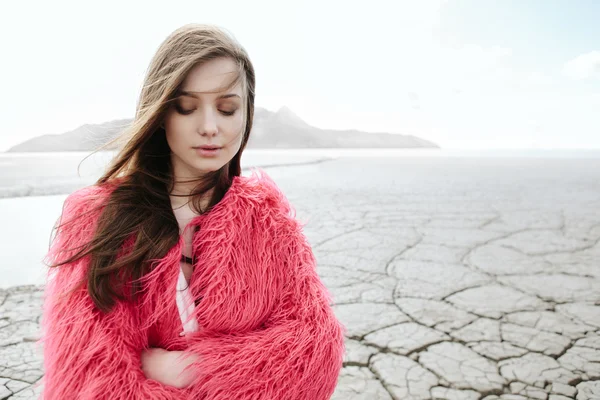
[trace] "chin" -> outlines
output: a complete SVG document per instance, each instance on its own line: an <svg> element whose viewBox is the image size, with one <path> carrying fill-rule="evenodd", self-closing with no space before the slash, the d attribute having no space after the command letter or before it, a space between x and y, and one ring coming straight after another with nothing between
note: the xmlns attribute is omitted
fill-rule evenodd
<svg viewBox="0 0 600 400"><path fill-rule="evenodd" d="M204 173L213 172L218 170L223 167L224 163L219 160L213 160L209 161L205 160L202 160L202 161L194 163L194 164L190 166L195 170L196 170L200 173Z"/></svg>

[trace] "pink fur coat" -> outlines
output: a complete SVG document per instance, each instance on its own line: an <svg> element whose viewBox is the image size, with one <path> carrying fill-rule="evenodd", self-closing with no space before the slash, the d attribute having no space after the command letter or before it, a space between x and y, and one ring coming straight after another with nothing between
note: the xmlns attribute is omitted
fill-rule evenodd
<svg viewBox="0 0 600 400"><path fill-rule="evenodd" d="M42 323L42 340L45 372L42 399L116 399L295 400L322 400L330 398L335 388L343 360L345 327L337 320L330 306L331 296L316 273L316 261L293 209L281 191L263 170L248 177L237 177L223 199L208 213L196 217L189 223L200 226L193 239L193 251L196 262L189 289L194 298L201 298L192 316L197 319L200 330L180 336L182 325L175 298L184 238L161 259L157 260L151 273L145 276L145 293L136 302L118 302L112 312L104 315L95 308L85 286L71 293L66 293L83 279L90 257L50 270L46 287ZM62 222L77 216L73 223L58 231L46 259L53 262L73 253L71 249L88 241L94 232L99 212L86 213L110 194L108 187L88 186L69 195L63 207ZM146 378L141 369L141 351L150 347L184 351L199 356L200 361L192 366L196 378L192 385L184 389L174 388Z"/></svg>

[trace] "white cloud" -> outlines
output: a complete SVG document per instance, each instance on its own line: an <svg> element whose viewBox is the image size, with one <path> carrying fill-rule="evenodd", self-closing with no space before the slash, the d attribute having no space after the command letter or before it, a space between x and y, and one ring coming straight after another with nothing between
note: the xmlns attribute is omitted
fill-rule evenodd
<svg viewBox="0 0 600 400"><path fill-rule="evenodd" d="M409 67L408 75L414 84L415 92L421 92L425 87L434 91L461 91L474 89L479 90L483 88L482 83L493 86L512 78L512 69L510 65L512 58L512 49L498 46L488 47L468 43L463 45L443 46L432 42L429 46L422 48L422 51L413 53L415 57Z"/></svg>
<svg viewBox="0 0 600 400"><path fill-rule="evenodd" d="M525 77L523 82L526 86L527 84L535 86L544 86L552 84L553 80L551 76L545 73L539 71L535 71L530 73Z"/></svg>
<svg viewBox="0 0 600 400"><path fill-rule="evenodd" d="M600 78L600 51L591 51L591 52L577 56L577 57L565 63L563 70L563 73L570 78L578 80L587 79L594 77Z"/></svg>

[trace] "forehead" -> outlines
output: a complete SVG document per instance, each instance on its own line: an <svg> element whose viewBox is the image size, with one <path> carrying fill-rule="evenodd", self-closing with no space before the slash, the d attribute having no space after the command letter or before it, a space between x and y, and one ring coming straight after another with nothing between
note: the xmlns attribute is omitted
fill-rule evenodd
<svg viewBox="0 0 600 400"><path fill-rule="evenodd" d="M222 57L204 62L193 67L186 77L182 85L181 90L191 92L214 92L218 90L222 90L236 78L237 74L237 67L233 60L229 58ZM228 92L242 94L242 89L239 82Z"/></svg>

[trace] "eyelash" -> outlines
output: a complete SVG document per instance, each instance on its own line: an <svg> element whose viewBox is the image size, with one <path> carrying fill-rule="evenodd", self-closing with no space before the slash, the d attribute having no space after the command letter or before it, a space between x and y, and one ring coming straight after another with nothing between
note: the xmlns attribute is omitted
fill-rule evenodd
<svg viewBox="0 0 600 400"><path fill-rule="evenodd" d="M179 113L183 115L187 115L191 114L194 110L183 110L179 105L175 105L175 107L178 112ZM236 111L235 110L231 112L221 111L220 111L223 115L228 116L232 116L234 115Z"/></svg>

